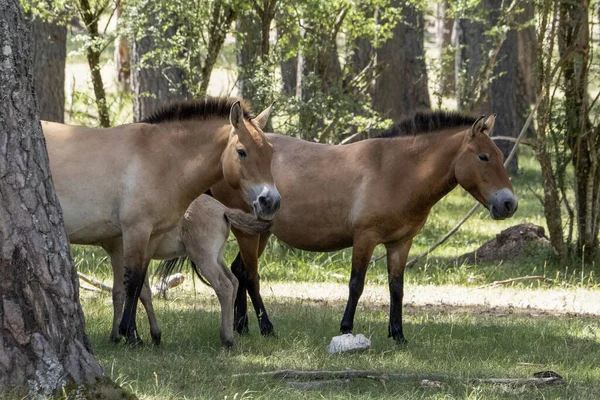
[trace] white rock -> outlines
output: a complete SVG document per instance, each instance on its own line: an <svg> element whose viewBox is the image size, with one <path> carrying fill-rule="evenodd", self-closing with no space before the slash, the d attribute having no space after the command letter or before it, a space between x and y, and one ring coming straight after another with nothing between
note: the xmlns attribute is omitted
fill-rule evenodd
<svg viewBox="0 0 600 400"><path fill-rule="evenodd" d="M353 351L357 351L368 350L371 345L371 341L362 334L354 335L350 333L333 337L328 347L328 352L333 354L334 353L339 353Z"/></svg>

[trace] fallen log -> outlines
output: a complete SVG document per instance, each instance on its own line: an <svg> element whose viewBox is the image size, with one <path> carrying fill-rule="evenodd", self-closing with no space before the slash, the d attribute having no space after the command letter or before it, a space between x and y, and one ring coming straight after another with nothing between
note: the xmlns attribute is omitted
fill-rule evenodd
<svg viewBox="0 0 600 400"><path fill-rule="evenodd" d="M310 371L288 370L279 370L255 373L244 373L231 375L235 378L238 377L258 376L271 377L275 379L287 379L297 381L325 380L329 382L333 380L345 380L355 378L372 379L382 381L433 381L437 382L446 381L458 381L462 380L471 384L499 384L521 386L526 385L541 386L565 383L563 378L559 375L551 371L546 371L544 377L522 378L473 378L463 379L446 375L410 373L406 374L386 373L377 371L363 370L325 371L324 370Z"/></svg>

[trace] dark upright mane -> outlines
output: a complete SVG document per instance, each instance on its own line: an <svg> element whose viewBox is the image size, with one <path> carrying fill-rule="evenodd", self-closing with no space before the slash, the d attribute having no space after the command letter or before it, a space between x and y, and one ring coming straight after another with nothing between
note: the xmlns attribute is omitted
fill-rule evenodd
<svg viewBox="0 0 600 400"><path fill-rule="evenodd" d="M477 118L469 115L457 112L436 110L435 111L417 112L414 117L404 119L397 123L387 130L378 135L377 138L386 138L402 136L413 136L421 134L434 132L446 129L463 126L469 126L473 124Z"/></svg>
<svg viewBox="0 0 600 400"><path fill-rule="evenodd" d="M229 118L231 107L239 99L222 97L207 97L200 100L184 101L176 102L155 110L151 115L141 120L142 123L156 124L164 122L192 120L194 119L203 120L211 118ZM252 117L249 106L245 101L240 102L244 114L244 118L251 119Z"/></svg>

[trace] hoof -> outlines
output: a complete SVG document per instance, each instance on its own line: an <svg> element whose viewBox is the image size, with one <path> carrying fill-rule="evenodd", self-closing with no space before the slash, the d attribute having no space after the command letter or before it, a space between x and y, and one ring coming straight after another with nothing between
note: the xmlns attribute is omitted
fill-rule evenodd
<svg viewBox="0 0 600 400"><path fill-rule="evenodd" d="M235 325L235 331L241 335L247 334L249 332L248 323L248 318L249 317L245 316L241 318L240 318L236 324Z"/></svg>
<svg viewBox="0 0 600 400"><path fill-rule="evenodd" d="M115 344L120 342L121 340L121 335L119 334L113 334L115 333L111 334L109 340Z"/></svg>
<svg viewBox="0 0 600 400"><path fill-rule="evenodd" d="M158 346L159 346L161 342L161 339L162 333L160 332L152 334L151 333L152 341L153 345Z"/></svg>
<svg viewBox="0 0 600 400"><path fill-rule="evenodd" d="M135 336L137 337L129 338L127 338L126 343L126 345L132 348L138 347L142 347L144 345L143 340L139 337Z"/></svg>
<svg viewBox="0 0 600 400"><path fill-rule="evenodd" d="M231 349L233 345L233 340L222 340L221 343L221 349L226 350Z"/></svg>
<svg viewBox="0 0 600 400"><path fill-rule="evenodd" d="M396 344L400 346L403 346L408 345L409 342L406 339L403 335L399 335L393 337Z"/></svg>
<svg viewBox="0 0 600 400"><path fill-rule="evenodd" d="M266 324L261 324L260 329L261 334L262 336L266 336L277 337L276 333L275 333L273 325L270 323Z"/></svg>

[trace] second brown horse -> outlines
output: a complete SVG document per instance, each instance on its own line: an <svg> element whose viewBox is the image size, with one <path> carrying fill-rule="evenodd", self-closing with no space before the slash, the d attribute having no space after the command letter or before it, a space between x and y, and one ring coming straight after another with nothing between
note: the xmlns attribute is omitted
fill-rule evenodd
<svg viewBox="0 0 600 400"><path fill-rule="evenodd" d="M317 144L274 134L267 135L275 150L272 165L275 182L282 199L282 207L276 215L270 232L290 246L308 251L333 251L352 246L353 250L349 297L341 324L341 333L352 332L356 307L363 290L366 272L375 247L382 242L386 247L390 297L389 335L399 342L406 342L402 325L403 278L408 253L414 237L424 225L432 207L459 184L489 210L492 219L504 219L512 216L517 208L517 200L503 163L503 155L489 137L495 123L495 115L478 119L454 113L435 112L420 114L394 127L381 138L371 139L345 146ZM259 319L261 334L271 334L273 329L259 292L258 258L264 249L270 233L250 236L234 230L241 251L231 268L240 282L236 303L235 316L236 328L240 333L248 330L246 289L250 296ZM211 188L214 197L228 206L249 210L240 193L222 182Z"/></svg>

